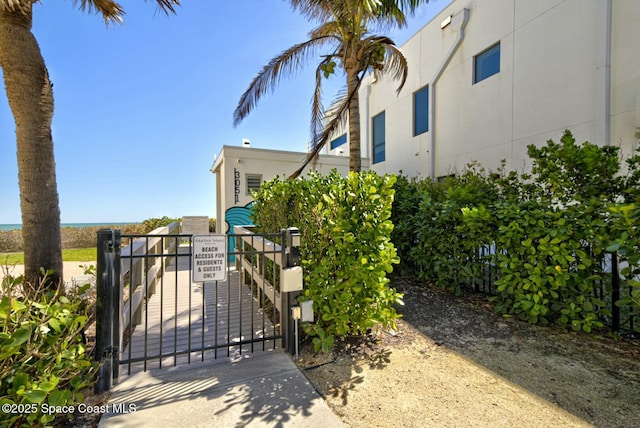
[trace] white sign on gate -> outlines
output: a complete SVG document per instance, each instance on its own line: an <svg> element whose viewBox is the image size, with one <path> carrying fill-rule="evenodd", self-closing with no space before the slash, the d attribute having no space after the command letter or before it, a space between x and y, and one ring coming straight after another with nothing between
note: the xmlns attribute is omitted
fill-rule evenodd
<svg viewBox="0 0 640 428"><path fill-rule="evenodd" d="M227 274L227 240L226 235L193 235L192 268L192 276L193 282L225 281Z"/></svg>

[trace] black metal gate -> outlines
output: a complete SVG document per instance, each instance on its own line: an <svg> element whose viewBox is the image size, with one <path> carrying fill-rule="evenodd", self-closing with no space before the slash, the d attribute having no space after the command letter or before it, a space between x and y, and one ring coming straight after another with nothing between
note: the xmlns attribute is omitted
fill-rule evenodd
<svg viewBox="0 0 640 428"><path fill-rule="evenodd" d="M98 391L108 390L122 372L126 374L224 357L233 359L248 353L283 348L292 352L295 340L290 308L298 293L281 293L281 270L299 263L299 236L296 229L285 230L278 234L255 234L247 228L237 228L236 233L227 235L226 281L193 282L193 236L177 234L123 235L117 230L102 230L98 232L96 331L96 356L100 362Z"/></svg>

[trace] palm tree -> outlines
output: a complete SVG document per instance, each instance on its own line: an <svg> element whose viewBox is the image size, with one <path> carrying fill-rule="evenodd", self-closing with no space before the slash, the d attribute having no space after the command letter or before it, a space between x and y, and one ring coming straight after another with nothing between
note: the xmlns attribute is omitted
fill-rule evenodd
<svg viewBox="0 0 640 428"><path fill-rule="evenodd" d="M25 258L25 282L36 286L41 279L40 269L53 270L53 274L49 276L49 284L57 285L62 277L62 259L59 204L57 188L51 124L54 110L53 87L37 41L31 31L32 23L32 6L38 0L0 0L0 65L2 69L7 97L15 120L16 132L19 184ZM119 4L111 0L74 0L74 4L84 11L101 13L107 23L117 23L122 21L124 11ZM174 12L180 0L156 0L158 7L166 13Z"/></svg>
<svg viewBox="0 0 640 428"><path fill-rule="evenodd" d="M311 135L311 150L300 169L292 174L292 178L299 176L305 167L319 152L334 132L348 120L350 161L350 171L361 171L360 136L360 122L358 89L365 74L372 71L377 79L386 74L399 81L398 92L403 88L408 72L406 59L390 38L369 33L369 28L384 30L394 26L401 27L406 26L405 11L413 12L417 6L429 0L407 0L403 1L381 0L290 0L292 7L310 19L319 21L320 25L309 33L309 40L293 46L272 59L257 75L242 96L234 113L234 125L239 124L256 106L258 101L268 90L272 90L283 75L295 73L296 69L318 50L324 48L329 49L316 68L316 85L312 100ZM346 88L328 110L324 110L322 103L322 80L335 73L335 66L342 70L346 78Z"/></svg>

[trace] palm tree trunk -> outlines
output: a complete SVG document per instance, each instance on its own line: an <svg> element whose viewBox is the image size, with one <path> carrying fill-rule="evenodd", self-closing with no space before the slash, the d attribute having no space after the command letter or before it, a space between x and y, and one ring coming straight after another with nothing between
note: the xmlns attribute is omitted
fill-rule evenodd
<svg viewBox="0 0 640 428"><path fill-rule="evenodd" d="M57 284L62 276L62 260L59 204L56 179L51 124L54 107L52 87L38 43L31 32L32 16L31 6L23 5L24 10L11 10L5 6L0 8L0 66L3 70L6 93L15 120L16 130L19 183L25 257L25 281L35 286L41 281L40 268L56 271L48 283Z"/></svg>
<svg viewBox="0 0 640 428"><path fill-rule="evenodd" d="M350 171L359 172L361 171L361 157L360 126L359 99L358 93L359 81L357 70L347 66L347 88L350 99L349 106L349 142L350 164Z"/></svg>

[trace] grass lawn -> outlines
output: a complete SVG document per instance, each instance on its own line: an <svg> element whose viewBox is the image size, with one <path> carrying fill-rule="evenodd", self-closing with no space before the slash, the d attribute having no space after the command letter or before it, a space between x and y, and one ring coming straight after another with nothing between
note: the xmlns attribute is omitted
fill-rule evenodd
<svg viewBox="0 0 640 428"><path fill-rule="evenodd" d="M65 249L62 251L63 261L91 261L95 262L97 258L97 248L93 247L94 248L69 249ZM24 253L0 253L0 265L9 265L24 264Z"/></svg>

